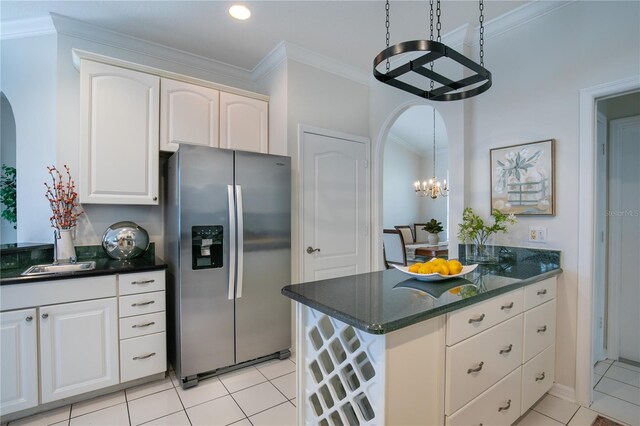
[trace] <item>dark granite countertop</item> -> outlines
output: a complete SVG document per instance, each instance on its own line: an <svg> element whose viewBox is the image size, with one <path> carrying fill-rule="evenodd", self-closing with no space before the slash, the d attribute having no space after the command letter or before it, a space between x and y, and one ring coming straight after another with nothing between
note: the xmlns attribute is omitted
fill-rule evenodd
<svg viewBox="0 0 640 426"><path fill-rule="evenodd" d="M21 275L29 266L40 264L50 264L52 257L52 245L43 245L26 256L22 253L8 252L2 251L2 267L0 271L0 285L20 284L39 281L49 281L73 278L80 278L121 273L131 273L165 269L167 265L161 259L156 256L153 245L143 256L130 260L115 260L105 256L101 246L92 246L76 247L78 262L87 261L96 261L96 266L94 270L63 273L28 276Z"/></svg>
<svg viewBox="0 0 640 426"><path fill-rule="evenodd" d="M435 283L418 281L395 269L285 286L281 294L371 334L384 334L453 311L542 280L560 274L560 251L501 247L499 263L488 265L481 265L463 278L456 278ZM465 264L471 263L461 256L460 260Z"/></svg>

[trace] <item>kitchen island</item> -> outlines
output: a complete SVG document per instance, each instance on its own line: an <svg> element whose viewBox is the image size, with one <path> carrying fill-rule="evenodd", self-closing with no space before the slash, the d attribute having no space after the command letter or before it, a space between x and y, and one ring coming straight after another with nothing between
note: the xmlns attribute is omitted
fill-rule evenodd
<svg viewBox="0 0 640 426"><path fill-rule="evenodd" d="M556 276L561 273L559 251L502 247L498 264L481 266L466 276L436 283L417 281L397 270L389 270L287 286L281 292L297 302L298 424L338 425L343 424L511 424L553 385L555 358L555 308Z"/></svg>

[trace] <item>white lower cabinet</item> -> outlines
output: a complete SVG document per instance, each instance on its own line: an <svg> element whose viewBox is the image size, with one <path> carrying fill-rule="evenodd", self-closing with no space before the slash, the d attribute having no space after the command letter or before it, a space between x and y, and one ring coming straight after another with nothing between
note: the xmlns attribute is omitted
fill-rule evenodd
<svg viewBox="0 0 640 426"><path fill-rule="evenodd" d="M503 425L511 425L521 416L521 367L519 367L479 396L467 404L453 415L448 417L446 422L447 426L490 425L494 426Z"/></svg>
<svg viewBox="0 0 640 426"><path fill-rule="evenodd" d="M117 299L110 298L47 306L39 308L41 368L41 402L45 403L91 391L119 383L118 346L118 328Z"/></svg>
<svg viewBox="0 0 640 426"><path fill-rule="evenodd" d="M522 414L550 389L553 384L555 376L555 345L551 345L546 349L531 360L522 366Z"/></svg>
<svg viewBox="0 0 640 426"><path fill-rule="evenodd" d="M0 313L0 371L2 375L0 399L0 413L7 414L33 407L38 404L37 331L36 308Z"/></svg>

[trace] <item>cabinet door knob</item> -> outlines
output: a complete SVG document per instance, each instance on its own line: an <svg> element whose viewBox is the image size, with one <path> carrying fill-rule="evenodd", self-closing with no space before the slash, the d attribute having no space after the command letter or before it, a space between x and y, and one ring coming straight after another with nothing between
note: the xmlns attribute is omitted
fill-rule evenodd
<svg viewBox="0 0 640 426"><path fill-rule="evenodd" d="M545 372L543 372L535 378L536 383L537 381L541 381L545 379Z"/></svg>
<svg viewBox="0 0 640 426"><path fill-rule="evenodd" d="M151 353L144 355L133 357L133 360L140 360L149 358L156 355L156 353L154 352L152 353Z"/></svg>
<svg viewBox="0 0 640 426"><path fill-rule="evenodd" d="M468 321L469 325L470 324L483 321L484 317L485 319L485 314L483 313L480 317L474 318L470 318Z"/></svg>
<svg viewBox="0 0 640 426"><path fill-rule="evenodd" d="M537 333L541 333L546 332L547 328L547 326L545 325L541 327L538 327L537 332Z"/></svg>
<svg viewBox="0 0 640 426"><path fill-rule="evenodd" d="M467 374L472 374L472 373L481 371L483 367L484 362L480 362L476 368L471 368L467 370Z"/></svg>
<svg viewBox="0 0 640 426"><path fill-rule="evenodd" d="M507 402L506 406L499 407L498 410L499 412L504 411L509 409L511 404L511 400L510 398Z"/></svg>
<svg viewBox="0 0 640 426"><path fill-rule="evenodd" d="M509 353L512 351L513 345L514 344L509 344L507 348L508 349L501 349L498 354Z"/></svg>
<svg viewBox="0 0 640 426"><path fill-rule="evenodd" d="M540 289L537 293L537 295L543 295L547 294L547 290L545 289L541 290Z"/></svg>
<svg viewBox="0 0 640 426"><path fill-rule="evenodd" d="M42 319L47 319L49 315L48 313L43 313L41 316Z"/></svg>
<svg viewBox="0 0 640 426"><path fill-rule="evenodd" d="M513 308L514 304L514 302L509 302L511 303L507 304L501 306L501 310L505 310Z"/></svg>
<svg viewBox="0 0 640 426"><path fill-rule="evenodd" d="M30 315L25 318L26 322L31 322L33 319L34 318Z"/></svg>
<svg viewBox="0 0 640 426"><path fill-rule="evenodd" d="M153 198L153 201L157 201L158 199L157 195L156 197L155 195Z"/></svg>

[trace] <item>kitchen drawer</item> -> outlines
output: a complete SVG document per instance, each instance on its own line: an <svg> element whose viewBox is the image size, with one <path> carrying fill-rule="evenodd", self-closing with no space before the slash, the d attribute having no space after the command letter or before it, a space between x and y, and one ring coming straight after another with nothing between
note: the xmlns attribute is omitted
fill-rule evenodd
<svg viewBox="0 0 640 426"><path fill-rule="evenodd" d="M542 305L528 311L524 312L524 330L523 363L529 360L539 353L544 349L555 342L556 316L556 301L552 300Z"/></svg>
<svg viewBox="0 0 640 426"><path fill-rule="evenodd" d="M556 297L556 276L537 283L524 287L524 309L527 310L546 302Z"/></svg>
<svg viewBox="0 0 640 426"><path fill-rule="evenodd" d="M159 333L120 341L120 360L121 382L125 382L158 373L166 371L166 332Z"/></svg>
<svg viewBox="0 0 640 426"><path fill-rule="evenodd" d="M165 325L166 323L165 312L158 312L150 314L129 317L120 319L120 339L126 339L166 331Z"/></svg>
<svg viewBox="0 0 640 426"><path fill-rule="evenodd" d="M119 274L119 284L118 282L119 295L125 295L165 290L165 270L160 271L151 271L139 273L123 274Z"/></svg>
<svg viewBox="0 0 640 426"><path fill-rule="evenodd" d="M522 357L522 336L523 316L521 314L465 341L446 349L446 379L445 410L447 415L451 415L467 403L504 377L520 365Z"/></svg>
<svg viewBox="0 0 640 426"><path fill-rule="evenodd" d="M503 425L507 426L512 424L521 416L521 396L522 386L521 379L522 369L519 367L472 401L450 416L446 416L446 426L490 425Z"/></svg>
<svg viewBox="0 0 640 426"><path fill-rule="evenodd" d="M125 296L119 298L119 308L120 318L156 312L165 311L165 291L160 291L158 292L147 293Z"/></svg>
<svg viewBox="0 0 640 426"><path fill-rule="evenodd" d="M552 345L528 362L522 366L522 399L521 416L525 412L541 397L552 387L555 375L555 345Z"/></svg>
<svg viewBox="0 0 640 426"><path fill-rule="evenodd" d="M450 346L517 315L523 311L523 299L522 288L502 295L497 296L486 301L475 304L469 307L448 314L447 319L447 345Z"/></svg>

